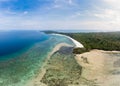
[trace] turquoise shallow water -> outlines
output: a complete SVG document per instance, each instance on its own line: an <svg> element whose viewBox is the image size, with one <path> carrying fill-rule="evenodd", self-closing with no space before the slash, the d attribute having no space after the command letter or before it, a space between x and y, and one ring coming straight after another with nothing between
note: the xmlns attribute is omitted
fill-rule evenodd
<svg viewBox="0 0 120 86"><path fill-rule="evenodd" d="M27 31L28 32L22 31L24 32L8 32L7 35L13 37L7 37L6 41L5 38L1 40L0 38L0 42L2 46L3 47L2 42L9 41L5 43L9 45L8 47L9 49L7 50L12 50L9 52L7 51L1 54L0 59L0 86L24 86L24 84L27 80L31 79L36 75L38 74L40 68L44 62L48 55L57 44L62 43L67 43L73 45L74 45L71 40L65 37L49 35L45 34L44 33ZM13 48L14 46L16 50L13 51L12 48L13 50L12 46ZM23 45L25 46L22 46L21 45L21 43ZM19 46L21 46L19 49L18 45ZM15 33L17 33L17 37L16 35ZM16 49L16 47L18 47L18 49ZM2 35L3 37L3 32ZM10 42L11 44L8 43ZM16 40L17 38L17 42ZM8 39L10 40L7 40ZM2 51L2 48L1 49ZM5 51L5 48L4 49ZM9 35L8 34L9 33Z"/></svg>

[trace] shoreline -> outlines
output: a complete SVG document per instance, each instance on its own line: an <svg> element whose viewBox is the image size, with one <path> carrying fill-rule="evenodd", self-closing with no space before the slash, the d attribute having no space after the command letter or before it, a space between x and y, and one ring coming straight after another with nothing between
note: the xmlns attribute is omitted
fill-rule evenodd
<svg viewBox="0 0 120 86"><path fill-rule="evenodd" d="M107 51L94 49L94 50L89 51L91 52L87 52L80 54L76 54L75 57L74 57L78 64L83 67L83 71L81 76L86 79L90 81L94 81L95 79L95 83L100 84L100 86L106 85L107 86L111 85L113 83L110 81L115 79L117 81L118 84L119 75L117 78L111 75L110 76L108 72L111 70L110 66L111 67L111 62L113 58L111 59L110 57L109 59L110 53L120 53L119 51ZM29 80L25 86L48 86L40 81L42 80L42 79L46 73L46 69L47 63L51 56L63 46L70 46L71 48L71 45L64 43L60 43L58 44L53 48L51 52L49 52L48 56L45 61L40 70L39 74L36 76L32 78L34 79ZM84 63L83 59L80 57L82 56L86 58L87 58L87 59L89 63ZM108 79L109 81L109 85L106 84L108 83L104 80ZM109 79L109 77L113 77L114 79ZM114 69L113 67L112 70L113 69ZM87 84L86 86L88 86ZM97 71L99 72L96 72Z"/></svg>
<svg viewBox="0 0 120 86"><path fill-rule="evenodd" d="M116 60L118 59L118 57L114 59L113 57L114 57L116 56L111 57L110 54L119 53L120 55L120 51L107 51L95 49L91 50L90 52L86 52L81 54L76 54L74 57L77 63L78 64L83 67L82 75L81 76L91 82L91 81L95 81L96 84L100 84L100 86L106 85L104 86L109 86L114 83L112 82L111 81L115 79L117 84L118 82L119 84L119 80L118 80L120 76L116 77L115 76L110 74L109 71L114 70L114 67L111 68L112 65L113 67L112 61L113 63L113 59ZM25 86L48 86L40 81L42 80L42 79L46 73L46 68L47 64L50 59L51 56L56 52L63 46L67 46L70 47L72 46L66 43L60 43L53 47L54 48L50 51L52 52L49 52L47 57L45 61L42 66L42 68L40 68L40 71L38 75L34 77L32 78L34 79L29 80ZM68 36L59 34L51 34L54 35L63 36L68 38L75 44L74 48L84 48L84 46L79 42ZM87 60L87 62L85 61L84 60L85 57ZM113 79L109 79L111 77L113 77ZM108 83L106 80L106 79L108 79ZM85 85L88 86L90 85ZM111 58L109 58L110 56ZM96 72L97 71L99 72Z"/></svg>
<svg viewBox="0 0 120 86"><path fill-rule="evenodd" d="M76 54L75 58L78 64L84 68L81 76L89 80L94 80L98 86L120 86L117 84L120 84L119 79L120 75L116 73L119 71L120 71L120 57L119 59L120 55L120 51L108 51L100 50L94 49L96 50L91 50L91 51L80 54ZM84 60L85 57L87 60L87 62L85 61ZM115 55L118 54L119 54L119 55ZM117 67L114 66L116 65ZM116 84L118 85L115 85Z"/></svg>
<svg viewBox="0 0 120 86"><path fill-rule="evenodd" d="M67 37L69 39L75 44L74 48L84 48L83 44L82 44L76 40L68 36L60 34L56 34L54 33L51 35L55 35Z"/></svg>
<svg viewBox="0 0 120 86"><path fill-rule="evenodd" d="M48 56L42 66L40 70L40 73L32 79L31 80L27 80L29 81L24 85L27 86L34 86L35 85L46 86L44 83L40 82L41 80L44 76L46 72L46 68L45 68L47 64L48 61L53 54L58 51L61 47L66 46L70 47L72 46L66 43L61 43L59 44L58 44L53 48L51 52L49 52Z"/></svg>

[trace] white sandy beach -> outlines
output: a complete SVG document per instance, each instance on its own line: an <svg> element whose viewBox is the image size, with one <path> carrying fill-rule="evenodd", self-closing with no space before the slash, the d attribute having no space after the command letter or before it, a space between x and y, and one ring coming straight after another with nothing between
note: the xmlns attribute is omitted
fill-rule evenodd
<svg viewBox="0 0 120 86"><path fill-rule="evenodd" d="M84 47L81 43L70 37L65 35L59 34L51 34L54 35L63 36L68 38L76 45L73 47L78 48L84 48Z"/></svg>
<svg viewBox="0 0 120 86"><path fill-rule="evenodd" d="M120 56L118 55L117 57L117 53L118 54L120 54L120 52L118 51L115 52L111 51L96 50L92 50L92 51L81 54L77 54L75 57L75 58L79 65L83 67L82 77L83 77L89 80L95 80L97 82L98 86L120 86L120 82L119 77L120 79L120 74L119 74L116 73L116 72L118 72L119 73L120 69L119 63L120 65ZM114 67L114 63L117 61L119 62L117 64L119 67ZM88 63L85 63L85 61L83 61L83 57L86 58L87 58ZM116 74L112 74L112 72L115 73Z"/></svg>

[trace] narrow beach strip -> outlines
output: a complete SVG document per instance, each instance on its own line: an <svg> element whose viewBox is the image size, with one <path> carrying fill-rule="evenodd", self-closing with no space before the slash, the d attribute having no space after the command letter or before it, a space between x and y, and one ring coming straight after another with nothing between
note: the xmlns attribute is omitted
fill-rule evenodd
<svg viewBox="0 0 120 86"><path fill-rule="evenodd" d="M73 47L78 48L84 48L84 47L81 43L74 39L68 36L60 34L56 34L55 33L51 34L54 35L63 36L68 38L76 45Z"/></svg>

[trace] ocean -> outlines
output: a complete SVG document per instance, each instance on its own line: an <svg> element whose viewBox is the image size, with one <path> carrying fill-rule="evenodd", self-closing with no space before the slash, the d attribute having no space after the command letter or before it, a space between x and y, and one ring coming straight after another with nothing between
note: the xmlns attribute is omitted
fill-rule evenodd
<svg viewBox="0 0 120 86"><path fill-rule="evenodd" d="M71 45L74 46L73 42L69 39L65 37L54 35L46 34L42 32L38 31L1 31L0 34L0 86L24 86L24 85L27 81L31 79L37 75L45 60L48 56L49 54L56 45L60 43L66 43Z"/></svg>

